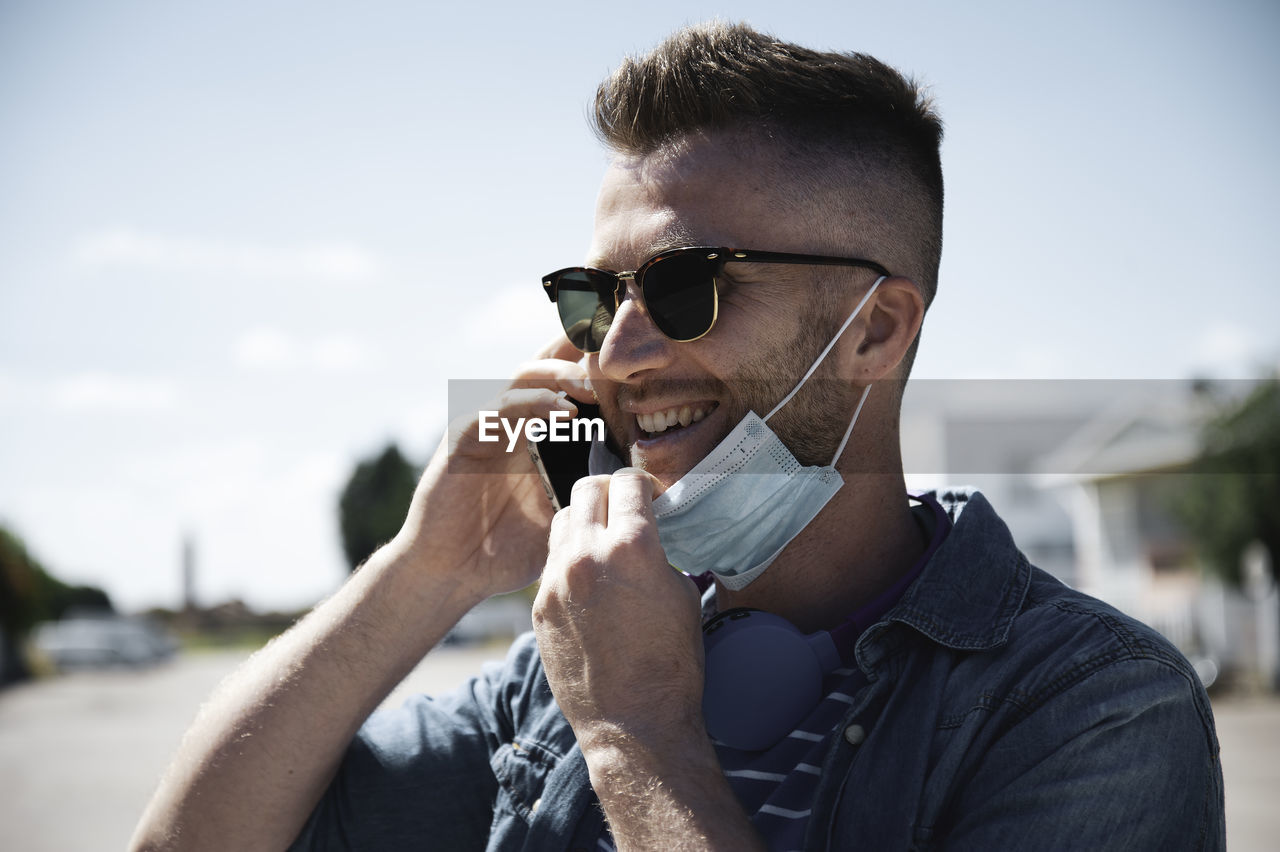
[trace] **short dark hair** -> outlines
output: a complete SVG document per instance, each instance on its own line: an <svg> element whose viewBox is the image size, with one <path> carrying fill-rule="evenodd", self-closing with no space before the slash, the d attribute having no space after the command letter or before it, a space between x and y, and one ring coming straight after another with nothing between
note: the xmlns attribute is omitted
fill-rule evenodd
<svg viewBox="0 0 1280 852"><path fill-rule="evenodd" d="M627 58L597 89L593 126L604 144L616 154L644 157L662 151L690 135L737 131L782 147L782 172L802 188L836 199L837 209L853 212L874 207L871 238L885 255L874 259L916 282L928 307L936 291L942 239L943 180L940 159L942 124L924 87L873 57L862 53L823 52L784 42L745 25L711 22L682 29L645 55Z"/></svg>

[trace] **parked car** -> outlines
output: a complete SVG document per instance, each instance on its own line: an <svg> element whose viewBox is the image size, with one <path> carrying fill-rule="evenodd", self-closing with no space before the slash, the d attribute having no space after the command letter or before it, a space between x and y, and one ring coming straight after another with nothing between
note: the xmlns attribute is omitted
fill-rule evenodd
<svg viewBox="0 0 1280 852"><path fill-rule="evenodd" d="M38 625L33 635L33 643L37 651L52 662L58 669L95 668L119 666L136 667L158 663L171 657L178 648L176 640L160 627L144 619L105 614L92 616L80 615Z"/></svg>
<svg viewBox="0 0 1280 852"><path fill-rule="evenodd" d="M478 643L495 639L510 640L532 628L531 603L520 595L509 595L483 601L463 616L460 620L446 635L442 641L443 645L461 645Z"/></svg>

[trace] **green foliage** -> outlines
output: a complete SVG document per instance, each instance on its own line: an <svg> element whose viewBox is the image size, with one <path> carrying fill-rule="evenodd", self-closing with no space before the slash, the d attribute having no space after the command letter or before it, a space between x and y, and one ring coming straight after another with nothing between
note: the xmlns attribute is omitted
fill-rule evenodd
<svg viewBox="0 0 1280 852"><path fill-rule="evenodd" d="M1202 434L1202 452L1192 468L1194 473L1174 509L1195 540L1205 561L1226 579L1240 582L1240 557L1246 546L1259 540L1270 553L1273 573L1280 570L1280 461L1280 378L1260 382L1245 399L1226 407L1206 425Z"/></svg>
<svg viewBox="0 0 1280 852"><path fill-rule="evenodd" d="M395 444L390 444L378 456L360 462L344 488L339 503L340 526L344 552L350 567L353 571L379 547L398 532L405 519L419 476L421 472L405 459Z"/></svg>
<svg viewBox="0 0 1280 852"><path fill-rule="evenodd" d="M22 540L10 530L0 526L0 624L13 636L25 634L36 622L61 618L68 610L76 608L113 610L113 606L108 595L101 589L90 586L71 586L50 575L40 562L30 554Z"/></svg>
<svg viewBox="0 0 1280 852"><path fill-rule="evenodd" d="M0 639L0 650L10 649L10 653L0 655L0 684L28 675L20 655L13 655L12 650L20 646L22 639L37 622L61 618L68 610L76 608L113 610L112 603L104 590L89 586L71 586L51 576L35 557L30 554L22 540L9 530L0 525Z"/></svg>

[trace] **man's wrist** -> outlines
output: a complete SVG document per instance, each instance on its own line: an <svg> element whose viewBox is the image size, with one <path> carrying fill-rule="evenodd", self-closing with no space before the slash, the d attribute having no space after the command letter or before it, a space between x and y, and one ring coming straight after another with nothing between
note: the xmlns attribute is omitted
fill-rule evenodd
<svg viewBox="0 0 1280 852"><path fill-rule="evenodd" d="M463 615L489 595L458 581L456 572L451 573L434 564L396 538L381 548L360 568L354 582L366 584L366 594L375 597L377 610L385 613L388 623L400 625L402 629L430 625L428 629L430 645L434 645Z"/></svg>
<svg viewBox="0 0 1280 852"><path fill-rule="evenodd" d="M739 850L764 849L763 843L727 783L708 737L699 727L689 730L685 740L667 735L656 737L636 736L629 732L597 733L584 752L592 785L606 814L618 849L726 849Z"/></svg>

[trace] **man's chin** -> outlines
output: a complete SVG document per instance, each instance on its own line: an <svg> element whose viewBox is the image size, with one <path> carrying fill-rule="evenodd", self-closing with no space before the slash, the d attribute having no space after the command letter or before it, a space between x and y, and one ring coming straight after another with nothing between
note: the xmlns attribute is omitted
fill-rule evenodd
<svg viewBox="0 0 1280 852"><path fill-rule="evenodd" d="M649 473L657 480L658 484L655 488L654 494L655 498L669 489L684 476L687 471L655 471L642 459L633 458L631 466L644 470Z"/></svg>

